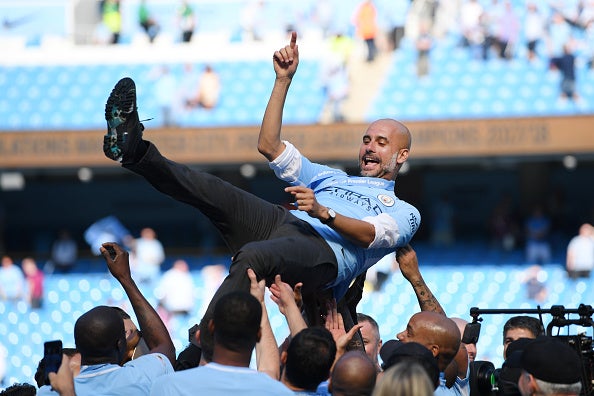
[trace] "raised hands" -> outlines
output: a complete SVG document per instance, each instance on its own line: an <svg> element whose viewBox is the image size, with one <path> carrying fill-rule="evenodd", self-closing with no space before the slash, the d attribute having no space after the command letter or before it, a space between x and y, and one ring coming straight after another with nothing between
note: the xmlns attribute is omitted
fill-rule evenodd
<svg viewBox="0 0 594 396"><path fill-rule="evenodd" d="M274 68L277 78L287 78L291 79L296 72L299 61L299 54L297 42L297 32L292 32L289 45L274 52L273 59Z"/></svg>
<svg viewBox="0 0 594 396"><path fill-rule="evenodd" d="M111 274L118 280L131 278L131 275L129 261L129 255L127 251L114 242L106 242L100 247L100 251L104 258Z"/></svg>
<svg viewBox="0 0 594 396"><path fill-rule="evenodd" d="M345 352L348 345L355 335L358 330L364 325L360 324L355 324L347 333L342 315L338 312L336 300L334 298L329 304L326 319L325 326L332 334L337 346L337 355L336 359Z"/></svg>
<svg viewBox="0 0 594 396"><path fill-rule="evenodd" d="M307 326L301 314L301 311L299 305L302 301L301 292L302 283L297 283L294 289L287 283L283 282L280 275L276 275L274 283L269 288L271 294L271 298L278 306L280 311L285 317L290 330L291 335L295 335L300 331Z"/></svg>
<svg viewBox="0 0 594 396"><path fill-rule="evenodd" d="M399 265L402 276L410 282L414 282L418 281L421 276L419 268L418 261L416 253L410 244L409 244L396 250L396 259Z"/></svg>

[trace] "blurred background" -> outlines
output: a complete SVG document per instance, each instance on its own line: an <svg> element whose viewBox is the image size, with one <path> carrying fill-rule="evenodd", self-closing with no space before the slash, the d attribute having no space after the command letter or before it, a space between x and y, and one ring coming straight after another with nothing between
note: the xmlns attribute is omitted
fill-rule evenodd
<svg viewBox="0 0 594 396"><path fill-rule="evenodd" d="M571 308L594 301L591 277L569 279L565 270L567 245L583 224L594 222L594 1L424 0L205 0L199 1L139 0L0 0L0 253L19 267L30 257L44 276L40 307L32 303L30 282L21 296L0 300L0 356L5 356L3 388L15 382L31 382L45 341L58 338L73 347L72 328L78 316L94 305L109 304L131 309L118 285L107 274L103 260L97 257L96 244L110 237L132 248L144 228L151 228L165 251L159 267L162 274L183 259L195 285L195 303L186 317L166 317L178 351L186 344L188 328L199 320L201 307L226 271L230 258L212 225L194 209L161 195L140 178L104 157L101 151L105 125L104 102L119 78L131 76L137 84L139 115L146 128L145 138L156 142L169 158L212 173L271 202L287 205L291 200L255 148L258 130L273 82L272 53L287 44L290 31L298 31L301 61L284 110L285 135L311 159L356 172L359 138L369 122L379 118L396 118L410 127L413 138L410 160L397 179L397 195L419 208L423 222L413 241L423 273L449 315L469 319L469 308L530 308L562 305ZM389 258L368 275L366 292L359 310L377 319L384 341L395 336L418 309L413 293ZM476 358L501 363L503 315L485 316ZM282 317L271 306L272 322L279 342L288 334ZM142 287L156 307L165 300L154 280ZM535 223L545 229L536 254L533 249ZM571 333L592 330L571 327ZM71 261L62 264L60 253Z"/></svg>

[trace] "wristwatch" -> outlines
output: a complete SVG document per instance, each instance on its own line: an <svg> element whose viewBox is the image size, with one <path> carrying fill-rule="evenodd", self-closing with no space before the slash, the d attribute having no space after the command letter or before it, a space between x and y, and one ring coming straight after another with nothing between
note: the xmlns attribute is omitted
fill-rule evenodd
<svg viewBox="0 0 594 396"><path fill-rule="evenodd" d="M336 212L332 209L327 207L328 219L322 220L320 221L324 224L328 224L332 222L336 217Z"/></svg>

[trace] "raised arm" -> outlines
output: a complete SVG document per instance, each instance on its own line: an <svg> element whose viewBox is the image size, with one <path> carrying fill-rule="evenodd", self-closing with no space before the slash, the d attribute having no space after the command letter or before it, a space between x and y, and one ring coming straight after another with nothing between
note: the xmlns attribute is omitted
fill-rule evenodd
<svg viewBox="0 0 594 396"><path fill-rule="evenodd" d="M261 329L261 336L260 340L256 345L256 362L258 371L266 373L275 380L279 380L280 376L280 358L278 350L278 346L270 324L265 302L265 279L258 281L255 273L250 267L247 271L248 278L250 279L250 293L257 298L260 303L262 308Z"/></svg>
<svg viewBox="0 0 594 396"><path fill-rule="evenodd" d="M299 61L299 55L297 43L297 34L293 31L289 45L275 52L273 56L273 63L276 76L274 84L270 98L266 108L260 131L258 142L258 151L270 161L274 160L283 151L285 147L280 138L283 110L289 87L298 65Z"/></svg>
<svg viewBox="0 0 594 396"><path fill-rule="evenodd" d="M402 275L406 278L411 285L417 297L418 302L422 311L431 311L446 315L444 310L425 282L420 272L416 253L410 245L407 245L396 250L396 259L399 264Z"/></svg>
<svg viewBox="0 0 594 396"><path fill-rule="evenodd" d="M130 269L128 252L122 249L117 243L103 243L100 250L106 262L110 272L123 288L132 306L136 316L145 341L151 353L162 353L169 359L172 365L175 365L176 358L175 353L175 348L168 331L166 327L157 313L140 291L131 276ZM107 249L108 247L113 248L116 256L112 259Z"/></svg>
<svg viewBox="0 0 594 396"><path fill-rule="evenodd" d="M303 329L308 327L295 300L295 290L287 283L283 282L280 275L275 275L275 281L269 288L271 294L271 298L278 306L280 311L285 317L290 331L290 335L294 336ZM296 288L299 291L301 283L297 283Z"/></svg>

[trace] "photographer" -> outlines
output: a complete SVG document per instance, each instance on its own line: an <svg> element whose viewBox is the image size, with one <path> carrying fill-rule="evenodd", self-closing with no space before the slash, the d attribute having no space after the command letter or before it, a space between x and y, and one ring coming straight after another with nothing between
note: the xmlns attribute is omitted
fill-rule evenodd
<svg viewBox="0 0 594 396"><path fill-rule="evenodd" d="M530 342L525 346L520 358L520 366L522 370L518 383L519 388L522 396L540 395L549 396L561 395L566 396L575 396L579 395L582 387L581 380L582 366L580 357L577 352L567 344L548 336L541 336Z"/></svg>

